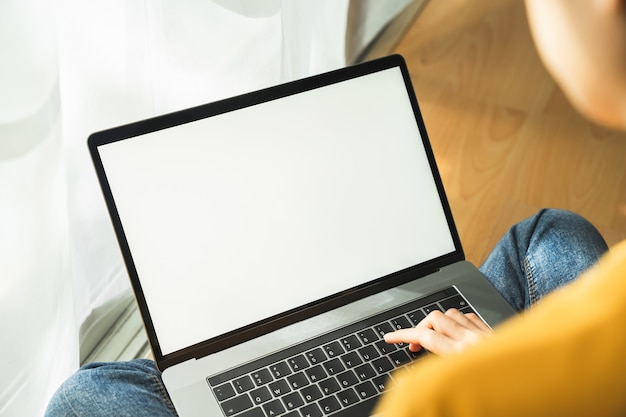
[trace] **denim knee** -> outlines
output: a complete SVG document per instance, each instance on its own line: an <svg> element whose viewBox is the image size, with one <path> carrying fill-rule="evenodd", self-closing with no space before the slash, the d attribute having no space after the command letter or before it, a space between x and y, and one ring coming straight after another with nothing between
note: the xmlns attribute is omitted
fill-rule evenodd
<svg viewBox="0 0 626 417"><path fill-rule="evenodd" d="M526 256L527 272L530 282L539 298L549 292L573 280L597 262L608 248L603 238L594 226L582 216L568 211L551 209L544 211L533 233Z"/></svg>
<svg viewBox="0 0 626 417"><path fill-rule="evenodd" d="M45 413L45 417L74 416L93 416L97 417L128 416L154 416L171 417L176 416L173 406L162 384L160 375L153 362L145 359L138 359L126 362L94 363L82 367L59 388L51 400Z"/></svg>
<svg viewBox="0 0 626 417"><path fill-rule="evenodd" d="M498 243L481 268L484 274L517 311L527 308L553 290L570 282L595 263L602 254L607 250L607 246L600 234L594 226L580 215L568 211L556 209L543 209L533 216L513 226Z"/></svg>
<svg viewBox="0 0 626 417"><path fill-rule="evenodd" d="M594 264L608 249L607 245L598 230L587 220L583 217L570 211L555 209L544 209L537 214L538 221L532 233L528 247L528 255L534 255L538 260L555 262L556 265L547 264L546 267L563 268L565 275L575 277Z"/></svg>

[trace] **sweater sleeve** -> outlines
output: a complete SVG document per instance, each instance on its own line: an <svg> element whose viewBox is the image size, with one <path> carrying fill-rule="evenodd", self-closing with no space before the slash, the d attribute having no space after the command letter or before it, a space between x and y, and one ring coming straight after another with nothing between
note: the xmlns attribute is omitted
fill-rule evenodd
<svg viewBox="0 0 626 417"><path fill-rule="evenodd" d="M445 357L431 356L411 367L394 374L395 383L378 404L377 413L384 417L433 416L546 416L565 415L588 416L626 416L626 392L623 382L626 372L626 327L624 323L624 309L626 305L626 240L613 249L592 269L571 284L544 298L536 307L498 327L493 336L457 355Z"/></svg>

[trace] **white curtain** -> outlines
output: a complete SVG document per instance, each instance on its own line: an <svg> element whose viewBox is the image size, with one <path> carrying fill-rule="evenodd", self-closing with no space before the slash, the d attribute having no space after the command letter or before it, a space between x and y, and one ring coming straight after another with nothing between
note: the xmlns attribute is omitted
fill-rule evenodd
<svg viewBox="0 0 626 417"><path fill-rule="evenodd" d="M86 138L94 131L230 96L346 65L346 31L349 0L109 0L103 3L86 0L1 0L0 9L0 235L0 417L42 415L47 400L61 382L78 367L78 328L93 309L129 290L127 277L86 148ZM373 27L380 27L407 2L398 0L384 13L377 12Z"/></svg>
<svg viewBox="0 0 626 417"><path fill-rule="evenodd" d="M42 405L52 386L77 365L77 337L72 288L68 263L66 192L61 138L59 74L53 6L45 1L5 1L0 2L0 128L0 333L0 416L32 416L41 414Z"/></svg>

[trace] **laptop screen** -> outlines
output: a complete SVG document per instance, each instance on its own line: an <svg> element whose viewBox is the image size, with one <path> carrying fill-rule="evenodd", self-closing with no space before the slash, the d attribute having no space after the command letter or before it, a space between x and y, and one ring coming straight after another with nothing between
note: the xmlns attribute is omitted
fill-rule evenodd
<svg viewBox="0 0 626 417"><path fill-rule="evenodd" d="M391 68L132 137L98 144L97 151L163 356L330 296L455 251L455 246L400 68Z"/></svg>

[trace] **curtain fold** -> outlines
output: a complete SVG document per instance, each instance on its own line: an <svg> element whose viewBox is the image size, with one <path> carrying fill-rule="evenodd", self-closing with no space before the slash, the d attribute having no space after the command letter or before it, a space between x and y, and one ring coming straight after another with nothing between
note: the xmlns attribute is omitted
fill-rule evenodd
<svg viewBox="0 0 626 417"><path fill-rule="evenodd" d="M72 285L68 263L66 194L60 123L60 97L55 23L53 3L44 0L28 1L6 0L0 3L0 51L3 61L0 71L0 330L2 334L0 341L0 416L39 415L43 412L43 401L61 381L68 369L76 368L78 347Z"/></svg>
<svg viewBox="0 0 626 417"><path fill-rule="evenodd" d="M0 341L0 417L41 415L47 401L58 385L78 367L78 328L95 308L129 291L129 282L86 147L87 135L101 129L200 104L344 66L346 62L346 36L349 8L349 0L187 0L174 2L165 0L110 0L104 3L81 0L3 0L0 4L0 53L4 60L0 68L0 330L3 335ZM379 20L384 23L397 12L397 7Z"/></svg>

